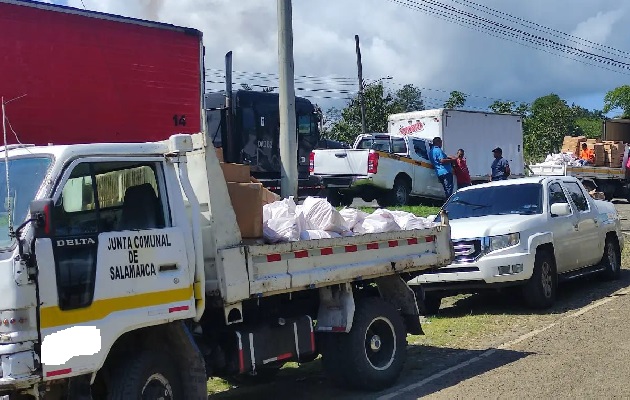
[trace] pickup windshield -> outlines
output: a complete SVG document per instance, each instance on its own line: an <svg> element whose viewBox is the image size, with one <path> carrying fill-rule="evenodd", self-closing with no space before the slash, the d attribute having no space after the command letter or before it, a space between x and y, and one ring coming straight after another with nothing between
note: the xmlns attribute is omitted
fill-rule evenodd
<svg viewBox="0 0 630 400"><path fill-rule="evenodd" d="M522 215L539 214L542 212L542 185L535 183L527 183L529 184L498 186L492 186L476 188L472 188L468 190L456 192L443 207L447 211L449 218L453 220L457 219L493 215L520 214Z"/></svg>
<svg viewBox="0 0 630 400"><path fill-rule="evenodd" d="M51 161L49 157L28 157L24 158L9 159L8 163L9 167L9 186L7 189L6 168L6 163L4 160L0 161L0 248L3 249L10 247L13 241L10 237L9 232L9 205L12 204L12 217L14 228L24 221L28 213L30 203L34 198L43 181Z"/></svg>

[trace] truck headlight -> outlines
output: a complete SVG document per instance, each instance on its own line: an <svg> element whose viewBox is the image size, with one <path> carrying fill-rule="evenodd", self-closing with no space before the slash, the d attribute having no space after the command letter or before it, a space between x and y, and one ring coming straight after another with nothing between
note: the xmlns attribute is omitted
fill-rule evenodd
<svg viewBox="0 0 630 400"><path fill-rule="evenodd" d="M495 236L489 237L488 244L487 252L491 252L505 248L514 246L519 244L520 240L520 233L511 233L511 234Z"/></svg>

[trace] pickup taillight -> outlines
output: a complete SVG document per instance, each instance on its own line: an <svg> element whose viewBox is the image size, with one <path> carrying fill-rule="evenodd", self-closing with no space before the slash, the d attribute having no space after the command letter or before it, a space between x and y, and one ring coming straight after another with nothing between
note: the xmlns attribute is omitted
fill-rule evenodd
<svg viewBox="0 0 630 400"><path fill-rule="evenodd" d="M311 152L309 158L309 172L312 173L314 172L314 167L315 153L313 152Z"/></svg>
<svg viewBox="0 0 630 400"><path fill-rule="evenodd" d="M370 152L368 156L368 164L367 173L374 173L374 174L378 172L378 167L379 157L378 153L372 152Z"/></svg>

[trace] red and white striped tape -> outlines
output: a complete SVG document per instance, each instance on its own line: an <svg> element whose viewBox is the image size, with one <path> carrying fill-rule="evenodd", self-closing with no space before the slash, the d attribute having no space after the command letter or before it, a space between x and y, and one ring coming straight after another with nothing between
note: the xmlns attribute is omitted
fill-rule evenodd
<svg viewBox="0 0 630 400"><path fill-rule="evenodd" d="M350 245L304 250L298 250L293 252L281 253L276 253L254 257L254 263L267 263L278 262L293 259L298 259L312 257L316 257L370 250L376 250L411 245L415 245L421 243L429 243L435 241L435 236L428 236L421 238L411 238L369 243L360 245Z"/></svg>

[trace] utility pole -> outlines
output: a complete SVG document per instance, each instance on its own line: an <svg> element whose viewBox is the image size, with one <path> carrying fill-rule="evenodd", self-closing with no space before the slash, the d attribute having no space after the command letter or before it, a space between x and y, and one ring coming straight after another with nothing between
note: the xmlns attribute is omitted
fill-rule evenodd
<svg viewBox="0 0 630 400"><path fill-rule="evenodd" d="M359 36L355 35L356 50L357 64L358 75L359 89L359 97L361 112L362 133L366 135L366 115L365 117L366 112L364 98L364 87L362 73L362 66Z"/></svg>
<svg viewBox="0 0 630 400"><path fill-rule="evenodd" d="M281 160L281 197L286 198L293 196L297 198L298 179L297 156L297 136L295 106L294 73L293 44L292 17L292 7L291 0L277 0L278 28L279 82L280 139L279 143Z"/></svg>
<svg viewBox="0 0 630 400"><path fill-rule="evenodd" d="M226 138L233 138L233 92L232 88L233 84L232 79L232 51L228 51L225 56L225 81L226 85L225 92L225 116ZM228 147L226 143L222 143L223 147L227 147L228 153L224 156L228 157L226 159L234 161L240 159L238 154L239 150L234 148L236 146L230 145Z"/></svg>

